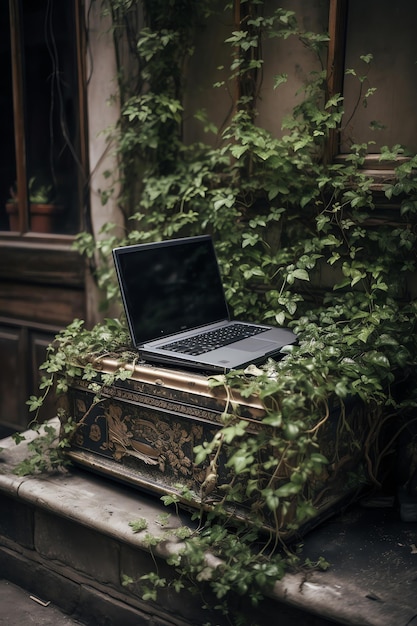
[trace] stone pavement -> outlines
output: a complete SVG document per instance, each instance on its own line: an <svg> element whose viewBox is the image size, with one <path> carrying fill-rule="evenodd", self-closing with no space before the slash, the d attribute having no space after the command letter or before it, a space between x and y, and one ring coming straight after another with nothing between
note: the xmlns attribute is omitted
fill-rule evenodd
<svg viewBox="0 0 417 626"><path fill-rule="evenodd" d="M37 598L29 592L5 580L0 580L0 626L27 626L31 625L42 626L80 626L82 623L73 619L69 616L63 613L46 599L41 599Z"/></svg>

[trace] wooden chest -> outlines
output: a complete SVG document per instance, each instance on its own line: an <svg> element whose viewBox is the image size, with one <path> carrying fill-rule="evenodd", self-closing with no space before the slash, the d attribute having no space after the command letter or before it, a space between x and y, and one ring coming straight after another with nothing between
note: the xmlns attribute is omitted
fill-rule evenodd
<svg viewBox="0 0 417 626"><path fill-rule="evenodd" d="M209 507L224 496L224 487L231 479L231 471L224 458L218 458L218 474L208 499L202 492L208 469L208 463L196 466L194 448L212 439L223 425L222 415L230 405L230 392L220 387L213 388L208 378L199 374L157 367L136 365L129 379L117 382L104 389L98 402L94 403L94 394L80 377L67 393L67 410L77 423L68 454L71 461L90 470L157 495L175 495L187 508ZM308 493L315 506L315 512L302 529L306 530L334 512L359 493L358 484L363 485L364 463L360 440L365 437L365 421L360 411L353 410L350 422L351 441L344 439L343 447L334 454L335 442L338 436L339 413L336 409L319 435L320 452L329 459L346 457L340 468L326 469L309 484ZM248 422L247 436L267 427L261 422L266 413L258 397L245 398L233 393L233 405L240 418ZM281 532L291 525L292 512L287 506L285 513L276 511ZM102 359L98 366L101 372L112 373L120 366L116 360ZM233 516L246 518L252 505L249 501L233 506ZM263 518L264 527L272 527L266 514ZM182 497L186 486L187 498Z"/></svg>

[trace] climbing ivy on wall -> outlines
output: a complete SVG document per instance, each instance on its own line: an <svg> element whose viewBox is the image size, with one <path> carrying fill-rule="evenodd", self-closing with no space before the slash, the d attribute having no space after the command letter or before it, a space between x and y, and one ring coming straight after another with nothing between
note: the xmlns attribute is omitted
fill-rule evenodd
<svg viewBox="0 0 417 626"><path fill-rule="evenodd" d="M242 3L241 19L227 40L231 47L230 83L238 86L231 116L222 131L216 129L218 144L184 144L182 137L184 85L188 58L193 52L194 41L213 3L174 2L166 3L139 1L106 3L112 16L117 57L122 59L122 47L129 43L130 64L119 67L121 114L116 133L121 190L118 202L125 214L126 235L121 238L113 236L111 223L104 228L108 235L96 243L91 235L80 234L78 247L92 256L97 247L106 259L111 246L209 232L213 235L221 264L228 299L234 315L286 323L312 306L323 304L322 282L323 266L333 269L330 286L364 288L372 299L387 293L386 274L395 275L395 290L406 296L404 257L411 251L415 233L406 225L415 212L415 184L412 177L414 160L408 162L395 185L386 185L386 195L398 195L405 184L408 192L401 210L397 211L397 229L379 222L378 229L371 225L375 208L372 180L362 169L367 145L354 145L345 164L323 163L323 152L328 133L338 127L342 119L343 99L338 93L326 100L326 77L323 65L328 35L300 31L294 12L279 8L271 15L263 15L263 2ZM304 89L304 97L284 123L282 139L256 125L256 109L259 84L261 43L264 37L286 39L297 36L317 60L317 70L312 72ZM99 282L105 287L109 298L119 294L105 264L98 272ZM284 77L276 77L277 98ZM385 149L381 157L393 159L392 150ZM193 114L209 126L201 110ZM407 269L412 269L414 260L407 260Z"/></svg>

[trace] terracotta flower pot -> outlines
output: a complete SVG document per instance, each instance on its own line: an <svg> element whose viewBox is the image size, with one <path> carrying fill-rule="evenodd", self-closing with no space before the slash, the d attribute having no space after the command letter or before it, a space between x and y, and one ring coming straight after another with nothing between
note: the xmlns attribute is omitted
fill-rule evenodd
<svg viewBox="0 0 417 626"><path fill-rule="evenodd" d="M59 205L53 204L31 203L30 208L30 229L32 232L43 233L52 233L56 230L57 220L62 212L63 207ZM6 210L9 216L10 231L20 231L17 203L11 202L6 204Z"/></svg>

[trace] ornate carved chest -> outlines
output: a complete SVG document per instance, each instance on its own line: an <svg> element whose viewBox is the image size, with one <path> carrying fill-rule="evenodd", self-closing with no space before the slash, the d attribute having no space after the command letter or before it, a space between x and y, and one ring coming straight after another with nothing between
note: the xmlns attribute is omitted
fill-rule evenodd
<svg viewBox="0 0 417 626"><path fill-rule="evenodd" d="M105 388L98 402L94 402L94 394L81 378L69 389L67 397L67 410L77 423L68 454L71 461L88 469L152 493L161 495L174 494L188 507L200 507L202 502L202 488L207 475L207 466L195 466L194 448L206 441L211 441L222 425L222 415L230 401L230 395L221 387L213 388L205 375L150 366L139 365L134 367L130 378ZM351 473L355 469L356 476L363 475L361 468L363 456L354 431L364 432L360 414L356 413L352 420L352 442L345 442L345 462L341 464L342 469L316 477L314 485L310 485L310 492L315 500L316 512L308 526L315 525L346 502L346 498L358 493L358 481L352 481ZM233 402L241 418L248 422L247 433L256 432L263 427L264 408L258 398L243 398L233 393ZM320 452L329 458L333 455L338 421L330 419L320 438ZM231 480L230 471L220 457L217 480L207 502L213 502L223 497L222 485ZM100 371L112 373L119 367L118 361L103 358L99 363ZM237 516L246 516L246 502L232 511ZM282 527L287 525L291 517L291 510L282 515ZM184 485L188 491L187 499L182 498Z"/></svg>

